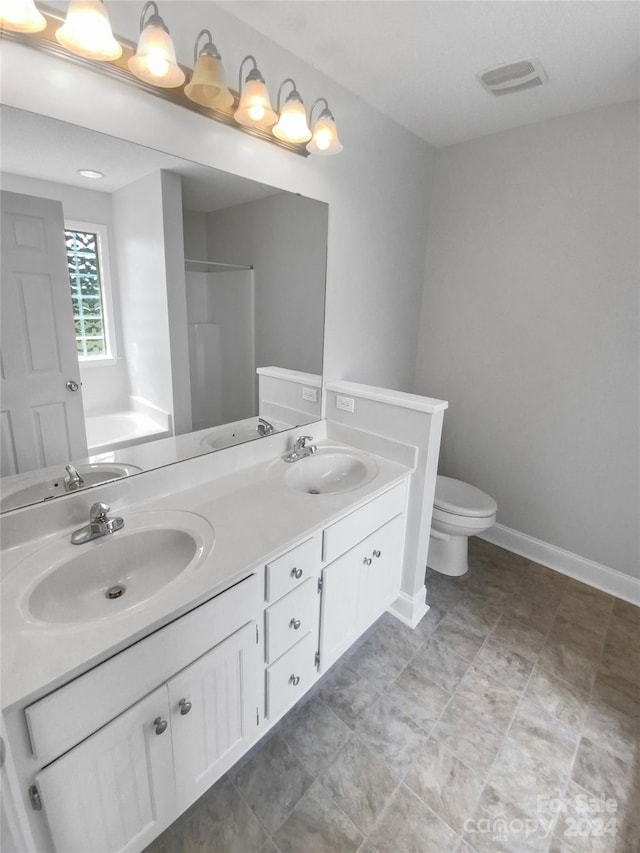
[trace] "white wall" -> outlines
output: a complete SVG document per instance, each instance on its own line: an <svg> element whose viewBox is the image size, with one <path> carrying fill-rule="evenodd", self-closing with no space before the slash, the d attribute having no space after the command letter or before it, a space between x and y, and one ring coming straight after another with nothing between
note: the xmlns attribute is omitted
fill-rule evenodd
<svg viewBox="0 0 640 853"><path fill-rule="evenodd" d="M109 262L113 315L110 320L114 325L116 352L122 353L119 286L114 239L113 220L110 194L32 178L24 176L2 173L2 189L42 198L59 200L62 204L65 219L101 224L107 227L109 248ZM103 364L80 362L84 411L87 416L109 410L116 411L126 408L129 391L129 383L126 363L122 358L113 363Z"/></svg>
<svg viewBox="0 0 640 853"><path fill-rule="evenodd" d="M475 484L496 498L500 524L635 577L639 569L639 452L638 198L638 105L629 103L557 119L440 150L436 158L415 391L448 399L441 472Z"/></svg>
<svg viewBox="0 0 640 853"><path fill-rule="evenodd" d="M284 193L207 214L207 259L224 263L253 266L255 279L255 354L257 366L274 366L303 372L320 374L322 370L323 328L326 269L327 206L314 200Z"/></svg>
<svg viewBox="0 0 640 853"><path fill-rule="evenodd" d="M339 156L302 158L286 151L88 70L15 44L2 44L3 99L7 104L76 123L149 146L329 203L326 339L324 369L327 378L346 378L410 391L413 384L420 301L423 283L428 171L432 151L429 146L321 74L210 3L164 0L161 11L174 39L179 60L191 66L195 34L204 26L211 27L235 88L240 60L249 52L256 56L274 98L280 81L292 75L308 106L320 95L327 98L338 123L345 150ZM108 2L114 32L136 41L141 7L137 3Z"/></svg>

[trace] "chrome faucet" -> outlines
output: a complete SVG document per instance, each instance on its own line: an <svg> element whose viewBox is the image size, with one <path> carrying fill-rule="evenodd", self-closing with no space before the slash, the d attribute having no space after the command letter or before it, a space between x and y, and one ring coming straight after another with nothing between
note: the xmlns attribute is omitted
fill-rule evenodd
<svg viewBox="0 0 640 853"><path fill-rule="evenodd" d="M76 491L84 486L84 480L74 466L70 463L64 467L68 474L64 479L64 487L66 492Z"/></svg>
<svg viewBox="0 0 640 853"><path fill-rule="evenodd" d="M307 445L307 441L312 441L314 437L308 436L300 436L296 438L293 448L289 453L282 457L283 461L289 463L295 462L303 458L307 457L316 453L317 449L316 445Z"/></svg>
<svg viewBox="0 0 640 853"><path fill-rule="evenodd" d="M257 433L262 437L275 432L273 425L264 419L258 416Z"/></svg>
<svg viewBox="0 0 640 853"><path fill-rule="evenodd" d="M110 510L110 506L104 503L99 502L93 504L90 509L90 519L89 524L73 532L71 536L71 544L77 545L82 544L112 533L116 532L124 527L124 520L120 517L109 518L108 514Z"/></svg>

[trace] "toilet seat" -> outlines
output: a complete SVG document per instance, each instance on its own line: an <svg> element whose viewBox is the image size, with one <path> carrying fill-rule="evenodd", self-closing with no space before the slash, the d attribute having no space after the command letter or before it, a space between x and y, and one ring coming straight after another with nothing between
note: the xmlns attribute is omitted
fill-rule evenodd
<svg viewBox="0 0 640 853"><path fill-rule="evenodd" d="M475 526L473 519L482 520L478 527L486 524L486 519L497 514L497 503L488 495L479 489L471 485L455 479L438 475L436 481L436 486L434 502L434 517L455 524L455 519L450 516L456 516L460 519L464 518L469 520L471 526Z"/></svg>

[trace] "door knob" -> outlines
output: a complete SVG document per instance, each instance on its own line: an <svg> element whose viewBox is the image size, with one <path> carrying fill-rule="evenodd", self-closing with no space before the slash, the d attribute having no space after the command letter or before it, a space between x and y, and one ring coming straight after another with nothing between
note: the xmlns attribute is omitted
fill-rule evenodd
<svg viewBox="0 0 640 853"><path fill-rule="evenodd" d="M73 380L68 380L65 384L65 386L69 391L74 392L78 391L79 387L79 383Z"/></svg>

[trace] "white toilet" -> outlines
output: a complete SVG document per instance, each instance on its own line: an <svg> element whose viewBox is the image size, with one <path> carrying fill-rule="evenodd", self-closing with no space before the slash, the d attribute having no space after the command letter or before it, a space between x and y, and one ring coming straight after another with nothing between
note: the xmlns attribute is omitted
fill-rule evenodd
<svg viewBox="0 0 640 853"><path fill-rule="evenodd" d="M468 537L484 532L496 523L497 504L491 497L476 487L449 477L437 476L428 557L428 567L447 576L462 576L468 571Z"/></svg>

